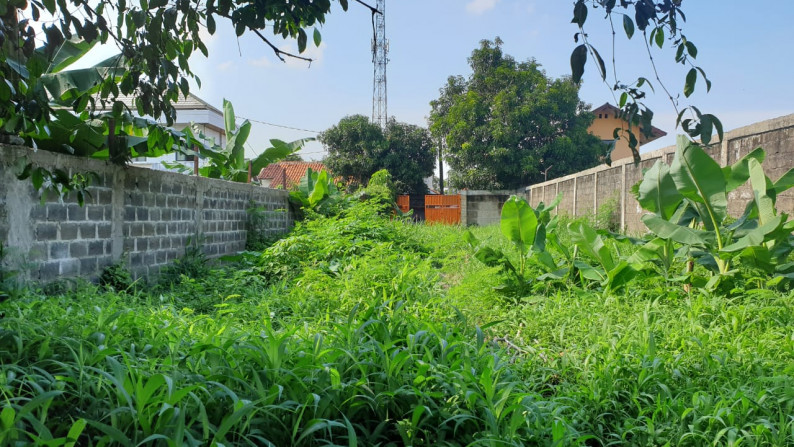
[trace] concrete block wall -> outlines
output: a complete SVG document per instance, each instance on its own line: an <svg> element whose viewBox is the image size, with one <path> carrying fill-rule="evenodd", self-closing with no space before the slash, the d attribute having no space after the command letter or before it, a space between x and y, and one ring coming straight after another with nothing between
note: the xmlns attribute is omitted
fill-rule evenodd
<svg viewBox="0 0 794 447"><path fill-rule="evenodd" d="M460 192L461 204L461 224L466 225L487 225L498 223L501 218L501 211L502 207L512 194L524 195L524 191L491 191L469 190L463 190Z"/></svg>
<svg viewBox="0 0 794 447"><path fill-rule="evenodd" d="M638 205L631 192L632 186L641 180L643 170L649 168L658 160L664 160L669 166L674 156L676 146L672 146L642 155L642 162L636 167L631 159L618 160L611 167L604 165L564 177L525 187L530 203L535 207L540 201L549 202L559 190L574 196L570 199L575 205L570 204L564 197L558 212L568 212L572 207L574 217L594 212L612 198L617 198L617 209L613 217L623 231L634 235L647 231L641 219L644 212ZM766 173L774 181L794 166L794 114L753 124L726 133L722 142L706 147L706 152L723 166L733 163L757 147L762 147L767 155L763 165ZM749 186L744 186L729 194L729 213L735 217L740 216L753 196ZM790 190L783 193L777 200L778 210L794 215L794 191ZM570 188L571 181L576 185Z"/></svg>
<svg viewBox="0 0 794 447"><path fill-rule="evenodd" d="M189 241L197 242L210 258L240 252L246 244L247 208L253 204L263 209L267 217L267 232L277 234L288 231L292 223L288 213L287 192L248 185L133 167L119 167L100 161L40 151L34 152L30 148L0 145L0 242L9 247L11 262L22 264L29 279L47 282L61 277L78 276L95 279L107 265L123 260L135 277L153 277L166 265L182 255ZM36 165L51 170L59 168L70 174L93 172L99 177L88 190L90 194L82 208L72 195L62 202L52 194L41 204L39 193L33 189L30 180L16 180L17 162L24 157Z"/></svg>

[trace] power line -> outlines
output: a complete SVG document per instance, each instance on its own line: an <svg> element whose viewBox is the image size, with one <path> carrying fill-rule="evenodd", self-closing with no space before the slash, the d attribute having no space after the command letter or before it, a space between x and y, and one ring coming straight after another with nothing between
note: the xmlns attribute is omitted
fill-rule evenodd
<svg viewBox="0 0 794 447"><path fill-rule="evenodd" d="M257 123L271 126L293 130L308 132L318 134L323 133L320 131L318 131L301 128L271 123L260 120L238 116L237 119L242 120L246 120Z"/></svg>

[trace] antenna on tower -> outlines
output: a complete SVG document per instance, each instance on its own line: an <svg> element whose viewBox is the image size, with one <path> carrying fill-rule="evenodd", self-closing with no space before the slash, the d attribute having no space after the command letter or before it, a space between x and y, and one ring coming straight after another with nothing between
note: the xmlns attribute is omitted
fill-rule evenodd
<svg viewBox="0 0 794 447"><path fill-rule="evenodd" d="M386 68L388 61L388 56L389 44L385 34L385 0L377 0L377 14L373 14L374 26L374 38L372 44L373 62L374 66L373 89L372 122L378 124L385 129L388 117L387 110L387 93Z"/></svg>

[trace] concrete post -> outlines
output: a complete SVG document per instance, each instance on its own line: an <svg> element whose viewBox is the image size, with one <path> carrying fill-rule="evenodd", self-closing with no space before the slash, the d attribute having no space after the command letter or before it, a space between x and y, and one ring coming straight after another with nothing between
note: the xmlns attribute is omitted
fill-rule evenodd
<svg viewBox="0 0 794 447"><path fill-rule="evenodd" d="M622 166L620 198L621 202L621 211L620 224L621 232L625 233L626 227L626 171L626 164L623 164Z"/></svg>
<svg viewBox="0 0 794 447"><path fill-rule="evenodd" d="M113 262L117 262L121 260L124 249L124 236L123 232L124 228L125 198L124 199L125 191L126 169L119 168L114 166L110 175L114 176L112 179L111 208L112 212L111 217L111 251Z"/></svg>
<svg viewBox="0 0 794 447"><path fill-rule="evenodd" d="M572 201L573 199L572 210L572 215L577 218L577 199L578 191L577 182L578 176L574 177L573 194Z"/></svg>

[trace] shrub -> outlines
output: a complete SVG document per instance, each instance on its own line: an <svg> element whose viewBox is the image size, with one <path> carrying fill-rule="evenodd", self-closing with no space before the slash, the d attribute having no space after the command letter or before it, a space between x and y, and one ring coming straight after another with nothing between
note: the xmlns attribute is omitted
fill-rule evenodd
<svg viewBox="0 0 794 447"><path fill-rule="evenodd" d="M105 267L102 271L99 278L99 284L107 289L118 292L124 292L130 290L133 284L133 279L126 265L123 261L120 261Z"/></svg>

